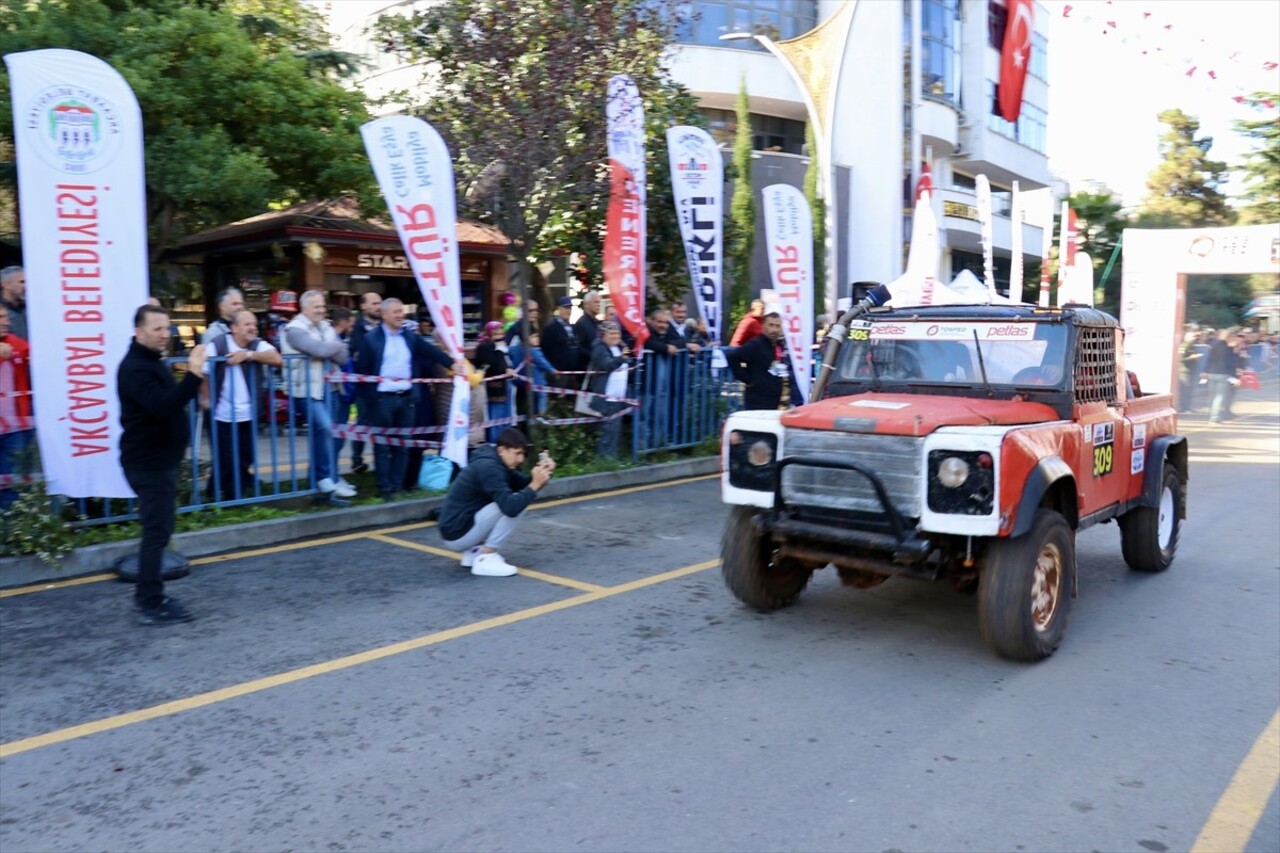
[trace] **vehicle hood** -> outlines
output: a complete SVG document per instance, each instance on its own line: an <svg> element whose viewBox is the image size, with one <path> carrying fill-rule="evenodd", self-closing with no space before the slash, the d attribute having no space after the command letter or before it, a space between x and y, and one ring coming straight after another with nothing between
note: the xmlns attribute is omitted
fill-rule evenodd
<svg viewBox="0 0 1280 853"><path fill-rule="evenodd" d="M868 392L863 394L823 400L788 411L782 417L783 426L793 428L920 436L927 435L944 426L1018 425L1060 420L1058 413L1051 407L1039 402L980 399L966 397Z"/></svg>

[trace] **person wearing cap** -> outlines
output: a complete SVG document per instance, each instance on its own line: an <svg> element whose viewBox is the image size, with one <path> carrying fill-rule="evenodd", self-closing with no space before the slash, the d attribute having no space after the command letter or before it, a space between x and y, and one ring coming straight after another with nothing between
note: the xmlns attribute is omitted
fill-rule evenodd
<svg viewBox="0 0 1280 853"><path fill-rule="evenodd" d="M515 376L501 322L491 321L484 326L482 337L477 346L473 360L473 366L484 371L487 400L487 417L491 421L511 418L512 413L511 379ZM510 424L489 426L486 433L489 442L495 442L502 429Z"/></svg>
<svg viewBox="0 0 1280 853"><path fill-rule="evenodd" d="M579 370L581 361L579 353L580 344L574 328L570 321L573 306L570 298L566 296L558 299L556 303L556 315L542 330L541 338L543 352L558 372Z"/></svg>
<svg viewBox="0 0 1280 853"><path fill-rule="evenodd" d="M526 436L513 426L500 431L493 445L481 445L472 455L467 466L453 483L440 511L439 528L445 547L462 552L461 564L477 576L502 577L516 575L517 568L505 560L498 550L518 525L525 511L552 476L557 463L548 455L544 456L527 475L518 470L525 460L529 445Z"/></svg>

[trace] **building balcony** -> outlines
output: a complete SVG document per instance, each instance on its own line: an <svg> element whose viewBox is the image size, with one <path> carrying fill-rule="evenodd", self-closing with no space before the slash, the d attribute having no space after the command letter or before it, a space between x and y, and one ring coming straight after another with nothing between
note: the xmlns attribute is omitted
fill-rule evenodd
<svg viewBox="0 0 1280 853"><path fill-rule="evenodd" d="M921 101L914 111L913 120L921 136L922 146L932 149L935 156L949 157L958 149L960 140L959 115L955 107L942 101L925 98Z"/></svg>
<svg viewBox="0 0 1280 853"><path fill-rule="evenodd" d="M938 194L942 204L942 217L940 223L947 247L972 252L981 252L981 227L978 217L976 193L969 190L951 188L940 190ZM997 254L1009 255L1012 248L1013 223L1008 197L994 195L993 201L992 241ZM1043 228L1019 222L1022 232L1023 257L1039 258L1042 246Z"/></svg>

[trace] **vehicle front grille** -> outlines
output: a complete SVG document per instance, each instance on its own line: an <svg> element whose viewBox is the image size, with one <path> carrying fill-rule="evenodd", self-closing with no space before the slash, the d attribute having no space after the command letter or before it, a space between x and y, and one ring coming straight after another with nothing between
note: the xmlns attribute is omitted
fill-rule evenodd
<svg viewBox="0 0 1280 853"><path fill-rule="evenodd" d="M915 518L920 516L920 490L923 438L798 429L786 429L783 454L785 458L819 456L856 463L874 472L883 484L893 504L904 517ZM782 496L785 504L855 512L882 513L881 505L869 480L855 471L809 467L794 462L783 469Z"/></svg>

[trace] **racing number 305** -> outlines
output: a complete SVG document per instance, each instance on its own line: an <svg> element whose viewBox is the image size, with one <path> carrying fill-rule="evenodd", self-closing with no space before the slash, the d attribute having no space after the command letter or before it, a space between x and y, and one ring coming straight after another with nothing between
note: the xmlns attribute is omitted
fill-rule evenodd
<svg viewBox="0 0 1280 853"><path fill-rule="evenodd" d="M1107 444L1100 446L1094 446L1094 452L1093 475L1096 477L1105 475L1109 473L1113 470L1114 453L1114 444Z"/></svg>

